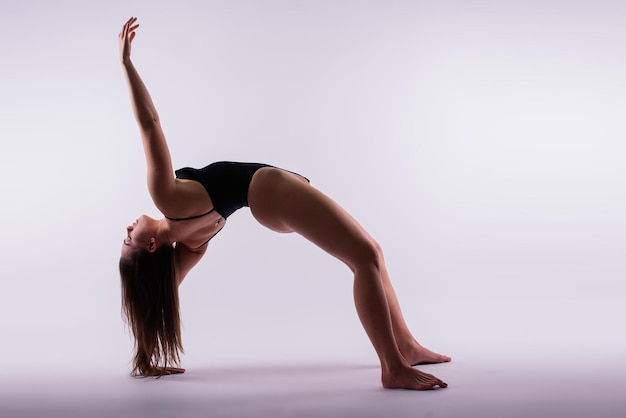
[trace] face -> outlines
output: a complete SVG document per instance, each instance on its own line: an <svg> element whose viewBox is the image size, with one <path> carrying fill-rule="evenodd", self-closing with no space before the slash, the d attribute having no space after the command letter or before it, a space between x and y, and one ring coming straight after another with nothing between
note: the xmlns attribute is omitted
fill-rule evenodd
<svg viewBox="0 0 626 418"><path fill-rule="evenodd" d="M124 238L121 253L122 257L126 258L128 256L134 251L140 248L146 248L150 247L150 242L151 236L154 236L153 229L154 220L146 215L142 215L130 225L126 229L126 237Z"/></svg>

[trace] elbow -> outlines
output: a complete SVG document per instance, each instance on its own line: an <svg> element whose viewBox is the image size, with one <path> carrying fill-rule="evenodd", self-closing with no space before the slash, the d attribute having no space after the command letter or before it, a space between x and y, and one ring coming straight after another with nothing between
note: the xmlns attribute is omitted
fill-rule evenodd
<svg viewBox="0 0 626 418"><path fill-rule="evenodd" d="M160 125L160 121L158 115L154 114L155 115L147 115L140 117L138 121L140 126L142 130L150 132L159 127Z"/></svg>

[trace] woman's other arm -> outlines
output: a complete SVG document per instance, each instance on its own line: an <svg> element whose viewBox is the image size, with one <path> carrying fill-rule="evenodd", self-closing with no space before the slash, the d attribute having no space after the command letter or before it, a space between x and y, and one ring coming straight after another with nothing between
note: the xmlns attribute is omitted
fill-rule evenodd
<svg viewBox="0 0 626 418"><path fill-rule="evenodd" d="M135 30L140 26L136 24L137 18L133 17L127 21L119 35L119 44L122 63L128 84L132 107L135 117L140 129L147 165L147 179L149 192L156 206L163 212L173 203L176 190L176 186L169 149L161 127L158 114L146 87L130 59L131 43L135 36Z"/></svg>
<svg viewBox="0 0 626 418"><path fill-rule="evenodd" d="M180 285L191 270L200 260L203 257L207 250L208 242L196 249L191 249L183 244L177 242L175 250L177 258L178 268L178 284Z"/></svg>

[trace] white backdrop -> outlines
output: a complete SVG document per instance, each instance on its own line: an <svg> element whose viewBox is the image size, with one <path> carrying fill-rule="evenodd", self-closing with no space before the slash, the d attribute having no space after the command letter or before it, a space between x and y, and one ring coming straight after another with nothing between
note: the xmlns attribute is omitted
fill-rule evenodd
<svg viewBox="0 0 626 418"><path fill-rule="evenodd" d="M175 166L202 166L216 160L261 161L300 172L351 212L381 243L407 319L421 342L456 359L471 356L508 361L532 358L553 362L608 357L623 362L626 342L623 330L626 217L626 125L625 3L615 1L181 1L1 1L0 140L1 231L0 280L0 366L4 372L79 371L128 372L132 345L121 320L117 263L125 226L143 212L158 217L145 188L145 164L117 53L117 34L129 15L138 16L140 25L132 54L160 113ZM255 223L247 208L236 213L180 289L186 349L183 365L327 360L376 361L354 311L349 270L298 236L274 234Z"/></svg>

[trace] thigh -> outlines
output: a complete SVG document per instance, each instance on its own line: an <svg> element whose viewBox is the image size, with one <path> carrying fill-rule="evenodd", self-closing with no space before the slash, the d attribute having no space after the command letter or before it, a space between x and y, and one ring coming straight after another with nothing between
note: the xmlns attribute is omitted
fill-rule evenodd
<svg viewBox="0 0 626 418"><path fill-rule="evenodd" d="M343 261L352 268L363 260L370 260L378 257L375 242L356 220L351 216L337 203L329 197L309 184L298 179L287 176L281 182L271 182L271 192L259 193L260 200L256 206L251 199L251 208L254 215L260 223L283 232L292 231L301 235L328 253Z"/></svg>

